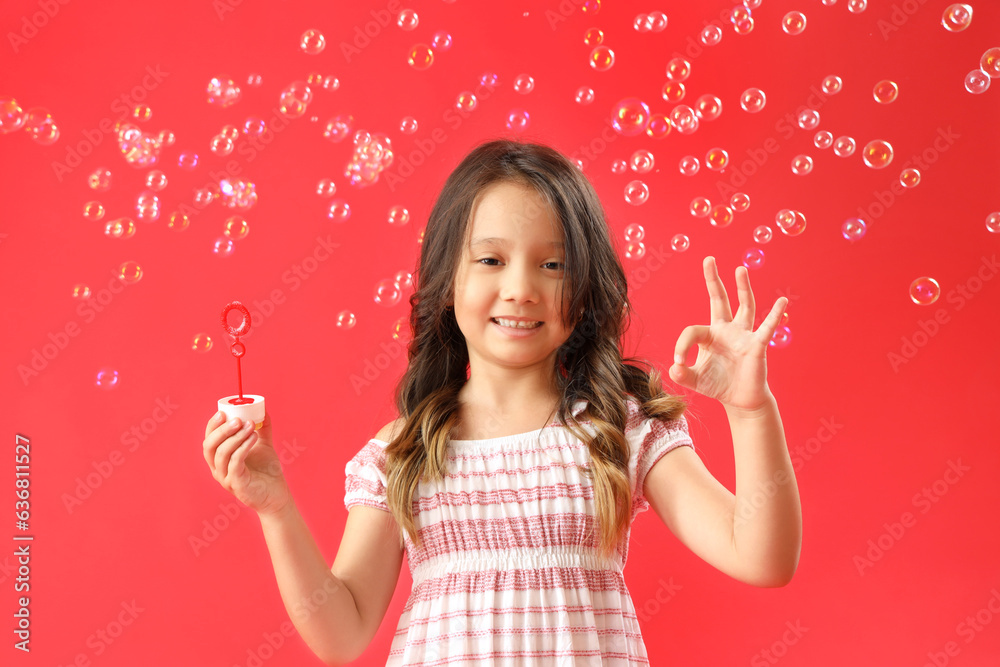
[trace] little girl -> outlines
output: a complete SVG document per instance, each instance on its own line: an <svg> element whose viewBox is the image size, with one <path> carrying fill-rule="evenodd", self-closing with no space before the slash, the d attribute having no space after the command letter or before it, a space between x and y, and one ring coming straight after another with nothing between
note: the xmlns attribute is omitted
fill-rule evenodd
<svg viewBox="0 0 1000 667"><path fill-rule="evenodd" d="M258 513L285 608L304 641L326 665L347 664L365 653L392 599L405 550L413 582L386 665L646 665L648 660L633 601L623 579L632 520L650 507L679 541L725 574L755 586L786 586L796 570L801 542L801 508L776 403L766 383L765 349L788 301L781 297L754 332L754 299L745 267L735 271L740 306L734 316L712 257L703 262L711 309L711 325L685 327L676 344L671 380L723 403L731 426L736 462L736 495L712 477L694 450L680 397L664 393L657 370L646 371L622 357L621 341L630 311L626 279L594 188L574 164L550 147L502 140L477 146L447 179L426 226L411 304L408 366L395 391L399 418L382 429L346 464L346 527L335 561L330 569L295 505L273 448L269 415L259 432L214 416L205 428L204 456L217 482ZM694 366L685 366L688 350L698 345Z"/></svg>

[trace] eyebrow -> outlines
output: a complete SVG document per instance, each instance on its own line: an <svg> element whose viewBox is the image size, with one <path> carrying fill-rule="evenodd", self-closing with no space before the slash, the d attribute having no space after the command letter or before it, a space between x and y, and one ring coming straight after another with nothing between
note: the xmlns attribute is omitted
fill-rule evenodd
<svg viewBox="0 0 1000 667"><path fill-rule="evenodd" d="M495 245L504 247L509 245L511 242L506 239L495 237L486 237L484 238L477 238L472 240L471 245L473 248L481 245ZM541 244L549 247L564 248L564 243L557 241L551 241L547 243Z"/></svg>

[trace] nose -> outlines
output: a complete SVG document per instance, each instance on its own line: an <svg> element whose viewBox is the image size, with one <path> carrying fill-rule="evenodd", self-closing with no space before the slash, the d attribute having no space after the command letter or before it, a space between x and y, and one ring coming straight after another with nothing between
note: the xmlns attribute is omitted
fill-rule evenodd
<svg viewBox="0 0 1000 667"><path fill-rule="evenodd" d="M514 260L507 266L503 272L500 294L501 299L505 301L513 301L519 303L527 303L539 301L540 296L537 283L537 276L533 271L533 267L524 262Z"/></svg>

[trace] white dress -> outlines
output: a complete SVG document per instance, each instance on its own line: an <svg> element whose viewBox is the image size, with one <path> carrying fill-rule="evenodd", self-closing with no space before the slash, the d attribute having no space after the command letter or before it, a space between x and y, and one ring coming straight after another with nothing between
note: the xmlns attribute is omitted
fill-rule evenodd
<svg viewBox="0 0 1000 667"><path fill-rule="evenodd" d="M448 473L442 483L420 483L413 513L423 545L418 550L407 535L405 545L413 586L398 623L386 667L455 665L506 666L596 665L622 667L649 664L633 602L622 576L628 549L627 534L610 560L598 553L593 486L577 467L590 465L590 455L583 443L565 427L554 423L536 431L485 440L451 440L448 451ZM630 398L626 436L631 452L629 463L633 516L650 508L642 493L644 477L658 459L678 446L692 446L685 417L668 421L644 418L635 399ZM385 442L373 438L346 464L345 507L361 504L386 510ZM578 416L588 403L578 400L571 411ZM594 433L589 421L582 421L585 432Z"/></svg>

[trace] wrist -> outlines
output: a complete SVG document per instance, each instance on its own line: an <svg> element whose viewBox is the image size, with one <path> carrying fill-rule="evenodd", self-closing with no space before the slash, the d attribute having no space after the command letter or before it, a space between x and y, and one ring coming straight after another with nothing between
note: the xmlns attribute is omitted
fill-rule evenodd
<svg viewBox="0 0 1000 667"><path fill-rule="evenodd" d="M291 497L286 504L279 508L265 511L258 511L258 518L262 523L283 523L298 512L297 508Z"/></svg>
<svg viewBox="0 0 1000 667"><path fill-rule="evenodd" d="M770 417L777 412L777 402L770 390L766 386L763 399L759 404L752 406L735 406L723 404L728 417L731 419L752 420L756 420Z"/></svg>

